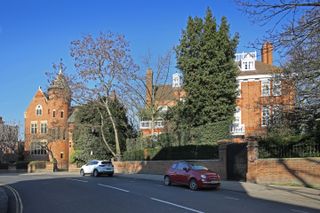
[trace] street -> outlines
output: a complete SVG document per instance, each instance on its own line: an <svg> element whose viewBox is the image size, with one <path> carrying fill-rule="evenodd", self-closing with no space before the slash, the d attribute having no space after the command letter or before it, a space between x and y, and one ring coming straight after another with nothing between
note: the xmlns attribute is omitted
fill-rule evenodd
<svg viewBox="0 0 320 213"><path fill-rule="evenodd" d="M245 193L241 193L223 189L218 191L210 190L192 191L185 187L181 186L164 186L160 181L144 180L118 176L110 177L100 177L96 178L88 176L82 177L75 174L71 175L24 175L8 174L10 175L0 176L1 183L6 183L17 191L21 199L23 211L25 213L53 213L75 212L79 213L84 212L96 213L105 212L199 212L244 212L248 213L278 212L298 212L302 213L313 212L319 212L319 209L310 208L259 199L251 197ZM15 210L14 205L18 202L13 202L14 196L11 195L10 210Z"/></svg>

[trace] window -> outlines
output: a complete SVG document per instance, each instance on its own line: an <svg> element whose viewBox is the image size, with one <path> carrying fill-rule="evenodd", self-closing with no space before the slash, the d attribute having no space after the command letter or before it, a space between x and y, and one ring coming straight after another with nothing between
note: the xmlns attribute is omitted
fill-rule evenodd
<svg viewBox="0 0 320 213"><path fill-rule="evenodd" d="M60 154L60 158L63 159L64 153L62 151Z"/></svg>
<svg viewBox="0 0 320 213"><path fill-rule="evenodd" d="M237 81L237 97L241 97L241 82Z"/></svg>
<svg viewBox="0 0 320 213"><path fill-rule="evenodd" d="M164 126L164 124L162 120L159 120L154 122L154 127L157 128L163 128Z"/></svg>
<svg viewBox="0 0 320 213"><path fill-rule="evenodd" d="M66 138L66 129L63 129L63 133L62 138L64 141Z"/></svg>
<svg viewBox="0 0 320 213"><path fill-rule="evenodd" d="M47 122L46 121L42 121L40 125L40 133L42 134L46 134L47 132Z"/></svg>
<svg viewBox="0 0 320 213"><path fill-rule="evenodd" d="M41 116L42 114L42 106L41 105L37 105L36 110L36 114L37 116Z"/></svg>
<svg viewBox="0 0 320 213"><path fill-rule="evenodd" d="M46 146L46 142L32 142L31 144L30 151L31 155L46 155L47 153Z"/></svg>
<svg viewBox="0 0 320 213"><path fill-rule="evenodd" d="M273 96L280 96L281 94L281 80L279 75L276 75L273 80L272 83L273 83L272 86L272 90Z"/></svg>
<svg viewBox="0 0 320 213"><path fill-rule="evenodd" d="M268 106L263 106L262 111L262 121L261 125L263 126L267 126L269 122L270 116L270 110Z"/></svg>
<svg viewBox="0 0 320 213"><path fill-rule="evenodd" d="M270 94L270 82L269 80L265 80L261 82L261 86L262 92L261 90L262 96L269 96Z"/></svg>
<svg viewBox="0 0 320 213"><path fill-rule="evenodd" d="M64 112L62 110L60 113L60 117L63 118L64 114Z"/></svg>
<svg viewBox="0 0 320 213"><path fill-rule="evenodd" d="M31 131L30 129L31 134L36 134L37 132L37 122L36 121L32 121L31 124Z"/></svg>
<svg viewBox="0 0 320 213"><path fill-rule="evenodd" d="M180 163L178 164L176 169L179 170L183 170L185 168L189 168L188 164L186 163Z"/></svg>
<svg viewBox="0 0 320 213"><path fill-rule="evenodd" d="M57 116L56 115L55 110L53 110L53 117Z"/></svg>
<svg viewBox="0 0 320 213"><path fill-rule="evenodd" d="M282 110L281 106L277 105L274 105L272 108L272 124L275 125L280 124L280 123L282 119Z"/></svg>
<svg viewBox="0 0 320 213"><path fill-rule="evenodd" d="M176 169L177 164L175 162L171 167L171 169Z"/></svg>
<svg viewBox="0 0 320 213"><path fill-rule="evenodd" d="M234 115L234 122L232 122L236 125L242 124L241 123L241 111L240 107L236 107L236 111Z"/></svg>

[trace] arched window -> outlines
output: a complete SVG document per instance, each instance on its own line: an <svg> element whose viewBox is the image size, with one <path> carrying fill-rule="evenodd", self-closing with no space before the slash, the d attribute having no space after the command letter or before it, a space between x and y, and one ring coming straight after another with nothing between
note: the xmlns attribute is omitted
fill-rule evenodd
<svg viewBox="0 0 320 213"><path fill-rule="evenodd" d="M41 116L42 114L42 106L41 105L37 105L36 110L36 114L37 116Z"/></svg>

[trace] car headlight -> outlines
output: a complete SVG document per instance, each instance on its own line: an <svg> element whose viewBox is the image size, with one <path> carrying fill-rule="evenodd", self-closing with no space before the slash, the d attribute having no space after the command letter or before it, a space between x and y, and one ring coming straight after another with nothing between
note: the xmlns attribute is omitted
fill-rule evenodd
<svg viewBox="0 0 320 213"><path fill-rule="evenodd" d="M206 175L201 175L202 180L203 179L206 179Z"/></svg>

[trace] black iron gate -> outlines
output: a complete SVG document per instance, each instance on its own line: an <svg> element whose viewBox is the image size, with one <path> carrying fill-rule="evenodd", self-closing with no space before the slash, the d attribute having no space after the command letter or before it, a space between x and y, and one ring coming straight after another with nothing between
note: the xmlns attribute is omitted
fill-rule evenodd
<svg viewBox="0 0 320 213"><path fill-rule="evenodd" d="M233 143L227 145L227 179L230 180L241 180L245 181L246 180L247 166L247 143Z"/></svg>

